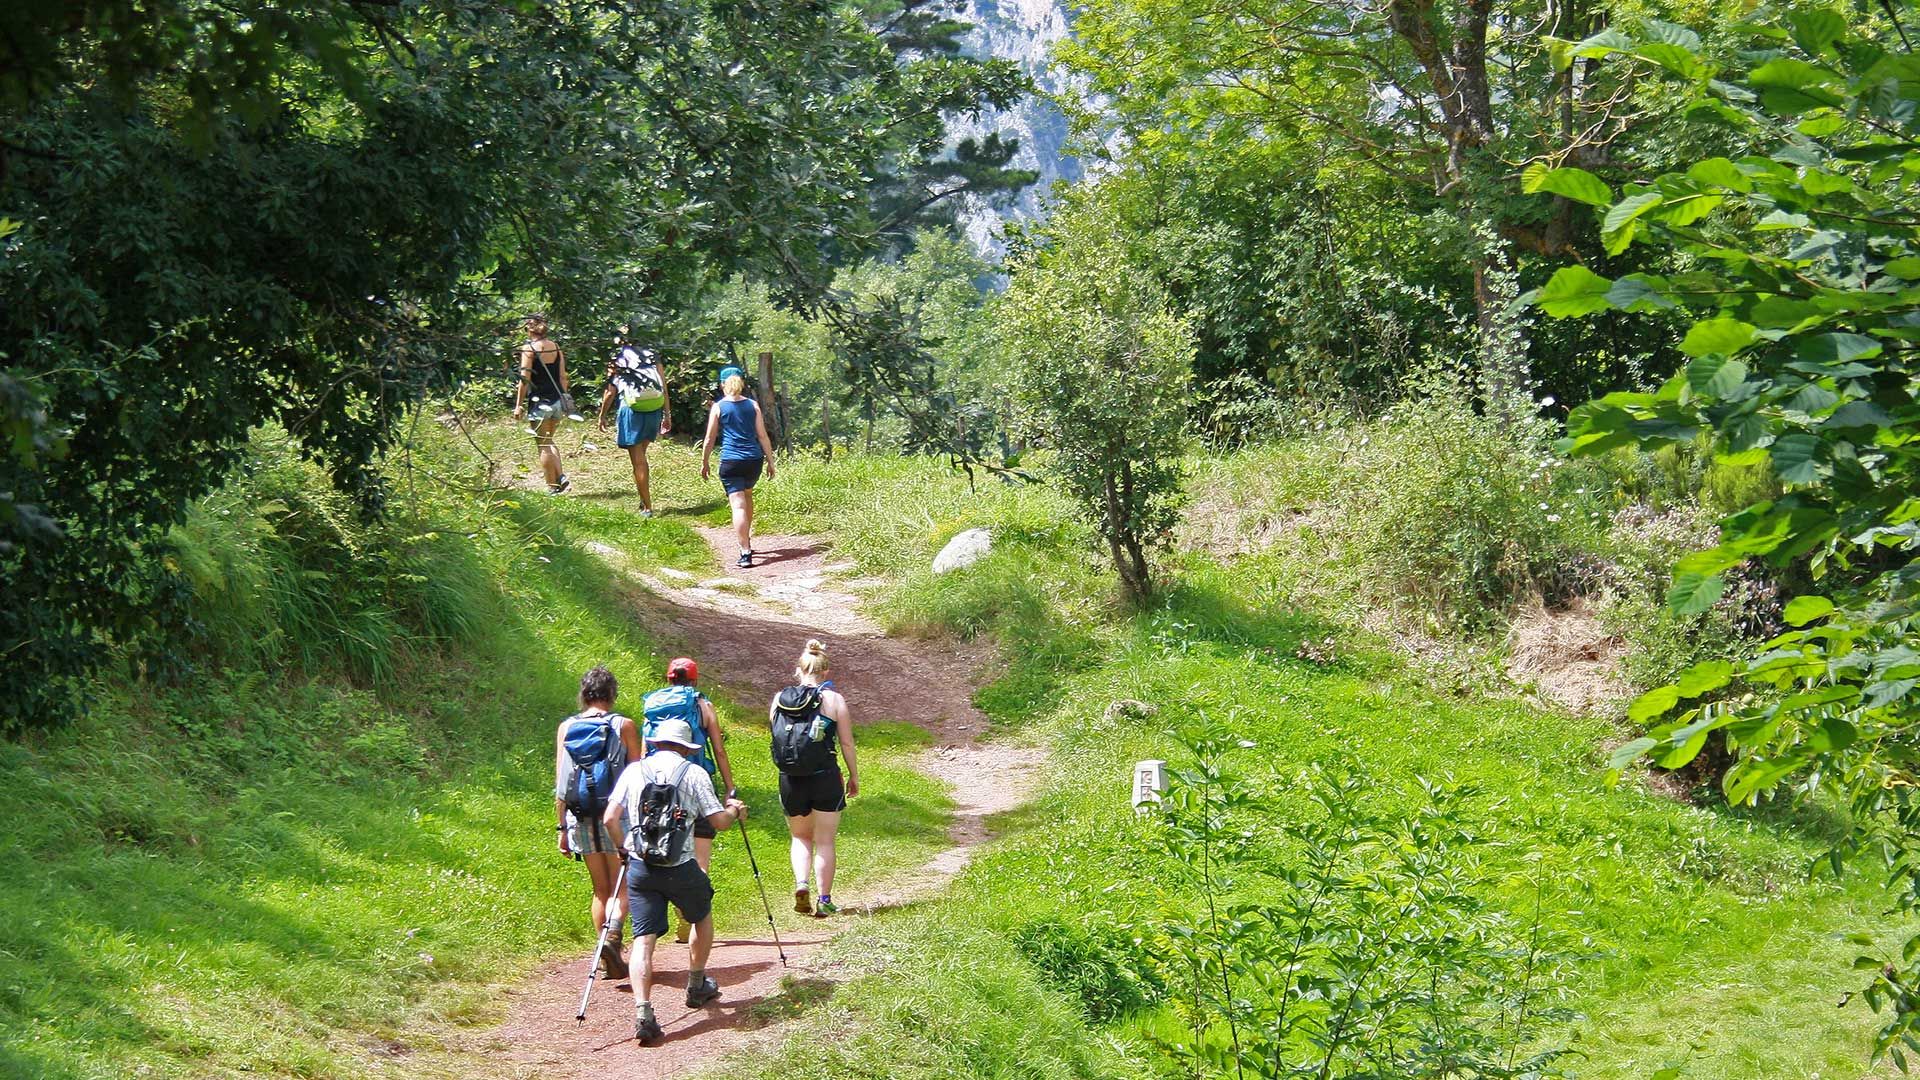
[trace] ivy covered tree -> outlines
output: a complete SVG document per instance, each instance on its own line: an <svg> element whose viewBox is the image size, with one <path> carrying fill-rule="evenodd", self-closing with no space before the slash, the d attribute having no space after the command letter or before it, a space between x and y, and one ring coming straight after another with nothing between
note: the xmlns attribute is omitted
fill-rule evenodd
<svg viewBox="0 0 1920 1080"><path fill-rule="evenodd" d="M838 264L882 245L875 176L939 175L944 112L1010 102L1024 87L1010 66L904 54L866 21L836 6L737 0L649 0L643 3L322 0L297 6L253 0L6 5L0 20L0 406L10 445L0 460L0 568L10 599L0 617L0 729L59 717L72 708L79 681L116 648L128 647L150 673L181 669L191 612L153 543L193 499L221 484L254 426L277 421L372 509L381 502L375 465L405 409L472 367L495 368L514 314L537 302L577 339L602 340L619 323L664 324L695 308L711 281L742 270L776 281L790 297L822 296Z"/></svg>
<svg viewBox="0 0 1920 1080"><path fill-rule="evenodd" d="M1575 410L1566 444L1575 455L1706 439L1723 461L1769 465L1783 492L1724 519L1719 544L1679 562L1668 601L1677 612L1701 612L1721 595L1726 573L1755 559L1814 583L1784 607L1790 629L1745 655L1702 663L1635 701L1630 714L1650 731L1615 755L1616 768L1647 754L1668 768L1687 764L1720 731L1737 757L1722 782L1730 802L1827 791L1851 800L1847 830L1831 857L1835 869L1861 853L1881 858L1908 914L1920 909L1920 634L1920 205L1914 181L1920 135L1920 64L1899 24L1849 23L1832 11L1802 10L1753 28L1752 67L1728 71L1703 52L1699 38L1671 26L1638 36L1612 30L1556 47L1561 64L1604 62L1656 76L1692 117L1741 132L1767 151L1735 159L1713 157L1615 189L1578 167L1533 171L1528 186L1590 204L1609 251L1641 245L1687 255L1684 272L1606 277L1579 265L1559 271L1536 298L1549 314L1572 318L1608 310L1685 313L1684 368L1654 391L1614 393ZM1920 936L1891 956L1862 957L1858 966L1873 973L1865 1000L1888 1015L1878 1045L1904 1070L1920 1045Z"/></svg>

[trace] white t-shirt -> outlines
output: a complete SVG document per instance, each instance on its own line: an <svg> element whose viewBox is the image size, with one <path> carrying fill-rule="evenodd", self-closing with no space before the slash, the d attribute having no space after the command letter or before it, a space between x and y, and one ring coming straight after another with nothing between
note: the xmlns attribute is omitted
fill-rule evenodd
<svg viewBox="0 0 1920 1080"><path fill-rule="evenodd" d="M671 781L683 765L687 766L679 781L679 805L697 819L722 812L724 808L705 769L674 750L655 750L639 763L631 764L623 770L609 798L609 807L617 807L624 820L623 847L633 855L641 791L650 783ZM693 846L688 842L675 865L693 859Z"/></svg>

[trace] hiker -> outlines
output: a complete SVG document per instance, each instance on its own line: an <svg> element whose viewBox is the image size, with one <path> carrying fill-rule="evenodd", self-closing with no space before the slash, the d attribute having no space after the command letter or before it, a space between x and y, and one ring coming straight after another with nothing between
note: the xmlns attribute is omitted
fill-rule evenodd
<svg viewBox="0 0 1920 1080"><path fill-rule="evenodd" d="M826 685L830 670L827 652L821 641L808 640L794 673L799 684L780 691L770 709L772 755L779 772L779 795L792 837L790 855L795 882L794 911L823 918L838 912L831 895L836 863L835 841L840 818L848 799L858 795L857 764L850 712L843 696ZM836 742L846 762L845 784L833 749ZM817 898L810 898L810 882L818 886Z"/></svg>
<svg viewBox="0 0 1920 1080"><path fill-rule="evenodd" d="M728 366L719 371L723 394L710 410L703 448L701 477L704 482L711 475L709 462L717 440L720 450L719 476L731 503L733 524L740 551L737 566L749 569L753 564L752 534L753 490L764 466L768 480L774 479L775 471L772 448L759 406L745 395L745 375L739 367Z"/></svg>
<svg viewBox="0 0 1920 1080"><path fill-rule="evenodd" d="M746 805L729 794L723 806L706 771L692 759L699 751L692 728L682 719L664 720L649 739L650 754L624 771L608 802L603 823L630 855L627 866L628 905L635 942L634 958L637 968L635 1038L647 1046L664 1036L651 1004L654 954L657 940L666 930L668 904L674 905L692 922L685 1005L698 1009L722 996L716 981L704 974L714 939L711 906L714 891L706 871L694 860L691 841L693 820L704 820L713 831L724 830L747 817Z"/></svg>
<svg viewBox="0 0 1920 1080"><path fill-rule="evenodd" d="M586 862L592 889L591 915L596 936L605 924L607 906L618 884L620 848L601 822L607 803L626 764L643 756L639 728L631 719L611 711L617 694L617 678L602 664L581 676L578 700L581 711L561 722L556 735L555 796L560 853ZM618 927L596 960L609 981L627 977L627 966L622 957Z"/></svg>
<svg viewBox="0 0 1920 1080"><path fill-rule="evenodd" d="M643 701L643 736L648 742L662 723L678 719L688 725L699 748L693 759L712 777L717 773L722 786L718 789L731 794L735 789L722 733L713 704L697 689L698 667L692 658L678 657L669 662L666 675L668 685L649 693ZM695 818L693 829L695 860L703 871L710 869L712 848L716 833L704 818ZM688 921L684 917L676 931L676 942L688 941Z"/></svg>
<svg viewBox="0 0 1920 1080"><path fill-rule="evenodd" d="M564 353L548 336L548 324L545 314L535 312L524 321L529 340L520 349L520 371L514 419L527 418L538 449L540 465L547 482L549 494L559 494L570 488L570 479L564 474L554 435L562 420L573 410Z"/></svg>
<svg viewBox="0 0 1920 1080"><path fill-rule="evenodd" d="M665 369L655 350L634 347L627 338L628 328L622 327L615 340L615 352L608 369L597 418L599 431L606 431L608 409L617 397L620 402L617 417L617 445L629 453L634 480L641 504L640 518L652 518L649 463L647 455L650 442L671 432L670 407Z"/></svg>

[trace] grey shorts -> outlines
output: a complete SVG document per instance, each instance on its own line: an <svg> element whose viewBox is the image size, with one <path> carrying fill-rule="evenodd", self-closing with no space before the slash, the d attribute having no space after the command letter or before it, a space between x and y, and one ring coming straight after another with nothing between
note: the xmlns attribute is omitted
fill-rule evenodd
<svg viewBox="0 0 1920 1080"><path fill-rule="evenodd" d="M668 905L675 907L689 924L696 924L710 916L714 893L709 876L691 859L672 867L654 867L635 858L629 860L627 876L628 900L634 939L664 935L668 927Z"/></svg>

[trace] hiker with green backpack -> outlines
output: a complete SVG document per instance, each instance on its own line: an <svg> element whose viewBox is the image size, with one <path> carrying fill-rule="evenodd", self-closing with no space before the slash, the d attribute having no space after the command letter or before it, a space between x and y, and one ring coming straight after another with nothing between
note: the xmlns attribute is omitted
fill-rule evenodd
<svg viewBox="0 0 1920 1080"><path fill-rule="evenodd" d="M592 920L596 935L605 930L608 907L619 881L620 848L602 823L608 801L626 764L642 757L639 727L630 719L611 710L617 694L617 678L602 664L585 673L580 680L578 701L581 711L560 722L556 736L555 795L559 852L586 863L592 887ZM617 928L605 941L595 961L609 981L624 978L627 972Z"/></svg>
<svg viewBox="0 0 1920 1080"><path fill-rule="evenodd" d="M794 911L824 919L838 911L831 894L836 866L836 832L848 799L858 795L857 764L850 711L844 698L827 683L830 670L826 649L819 640L808 640L794 672L798 684L782 690L770 707L771 753L779 774L779 794L792 837L790 851L794 880ZM834 747L847 762L844 784ZM810 893L810 884L818 884L817 898Z"/></svg>
<svg viewBox="0 0 1920 1080"><path fill-rule="evenodd" d="M615 841L628 852L627 875L628 903L635 943L633 962L637 969L635 1038L647 1046L664 1037L651 1003L656 945L667 926L667 908L671 903L692 923L685 1002L688 1008L703 1007L722 996L717 982L705 973L714 938L711 908L714 891L708 874L693 858L694 821L703 821L716 833L746 819L747 806L731 795L722 803L706 770L693 759L701 751L692 728L683 719L665 719L654 730L648 741L650 753L623 772L607 804L603 821Z"/></svg>
<svg viewBox="0 0 1920 1080"><path fill-rule="evenodd" d="M671 432L670 403L664 366L655 350L635 347L627 338L628 328L623 326L615 339L615 351L608 368L597 419L599 431L606 431L608 410L615 400L621 402L617 414L617 445L628 452L641 508L639 517L652 517L648 447L652 441Z"/></svg>

